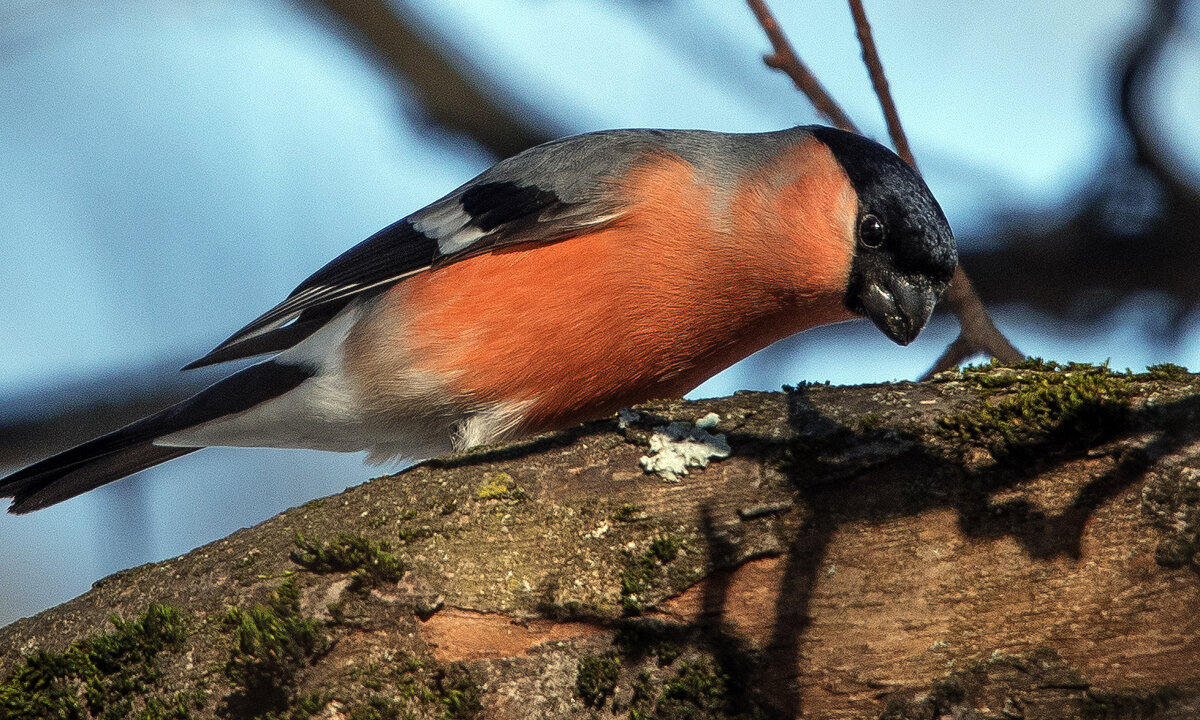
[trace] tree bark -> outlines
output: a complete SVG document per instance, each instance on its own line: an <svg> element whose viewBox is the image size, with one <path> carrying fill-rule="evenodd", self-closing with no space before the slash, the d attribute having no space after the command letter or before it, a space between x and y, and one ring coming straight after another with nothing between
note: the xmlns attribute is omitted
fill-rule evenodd
<svg viewBox="0 0 1200 720"><path fill-rule="evenodd" d="M1113 374L1104 368L1030 364L942 374L930 382L848 387L811 386L697 402L662 402L640 408L636 419L600 421L529 441L445 458L304 505L179 558L118 573L73 601L0 630L0 716L74 701L80 718L100 715L108 688L138 667L126 716L165 717L327 717L648 718L709 717L901 718L1193 718L1200 712L1200 479L1199 378L1168 365L1140 375ZM155 603L172 607L187 638L147 644L116 662L112 648L149 634L150 620L113 627L110 616L136 620ZM710 461L672 482L642 469L663 445Z"/></svg>

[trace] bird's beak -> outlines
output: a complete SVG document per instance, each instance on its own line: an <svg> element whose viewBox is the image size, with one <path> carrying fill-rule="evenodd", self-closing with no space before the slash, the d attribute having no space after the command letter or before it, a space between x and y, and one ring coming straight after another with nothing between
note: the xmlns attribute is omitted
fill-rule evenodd
<svg viewBox="0 0 1200 720"><path fill-rule="evenodd" d="M928 321L939 294L928 282L912 280L900 275L892 275L885 280L869 283L862 296L863 306L866 314L878 328L892 340L903 347L915 339Z"/></svg>

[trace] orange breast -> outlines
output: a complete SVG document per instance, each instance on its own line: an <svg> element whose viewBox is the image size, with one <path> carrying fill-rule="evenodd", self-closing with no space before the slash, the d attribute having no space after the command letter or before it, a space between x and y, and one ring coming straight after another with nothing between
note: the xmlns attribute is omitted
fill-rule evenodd
<svg viewBox="0 0 1200 720"><path fill-rule="evenodd" d="M772 342L807 328L848 318L841 301L851 256L845 237L854 217L854 199L842 172L821 145L779 159L736 188L711 188L682 159L658 157L634 171L624 182L637 206L615 225L561 242L501 249L409 278L383 296L372 333L378 357L406 358L422 376L440 377L459 406L512 401L528 401L521 430L539 431L602 415L650 398L681 395L720 370Z"/></svg>

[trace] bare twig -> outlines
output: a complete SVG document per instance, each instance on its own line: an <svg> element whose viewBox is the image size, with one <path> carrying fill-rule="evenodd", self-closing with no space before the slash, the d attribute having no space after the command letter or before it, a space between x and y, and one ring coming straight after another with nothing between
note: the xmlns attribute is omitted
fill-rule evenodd
<svg viewBox="0 0 1200 720"><path fill-rule="evenodd" d="M960 321L960 334L923 378L954 367L973 356L986 354L1006 362L1016 362L1024 357L997 328L960 264L956 269L950 286L941 301ZM763 58L767 65L788 75L799 89L806 94L820 113L842 129L858 132L855 125L817 80L798 57L764 0L746 0L774 48L774 53ZM886 119L890 135L899 155L915 169L917 165L901 124L873 39L862 0L849 0L864 59Z"/></svg>
<svg viewBox="0 0 1200 720"><path fill-rule="evenodd" d="M858 133L858 129L849 117L796 54L790 42L785 35L764 0L747 0L749 6L756 16L773 47L773 53L765 56L763 61L767 66L780 71L791 78L797 89L806 95L820 114L837 127L846 131Z"/></svg>
<svg viewBox="0 0 1200 720"><path fill-rule="evenodd" d="M1018 362L1023 356L997 328L960 264L956 268L950 286L942 299L943 306L949 309L960 321L960 334L921 378L926 379L935 374L952 368L975 355L986 354L1005 362ZM903 129L873 38L862 0L848 0L862 50L862 54L898 155L917 170L917 164Z"/></svg>
<svg viewBox="0 0 1200 720"><path fill-rule="evenodd" d="M941 300L942 305L958 318L960 325L960 333L956 339L920 379L928 379L939 373L952 369L972 357L984 355L1006 363L1013 363L1021 360L1025 357L997 327L973 287L960 262L956 269L950 285Z"/></svg>
<svg viewBox="0 0 1200 720"><path fill-rule="evenodd" d="M848 0L855 24L864 62L867 68L875 91L880 103L897 154L917 170L916 161L903 129L873 38L863 5L862 0Z"/></svg>
<svg viewBox="0 0 1200 720"><path fill-rule="evenodd" d="M956 269L951 284L940 301L960 320L960 334L921 378L928 379L940 372L946 371L979 354L987 354L1003 362L1012 363L1021 360L1024 356L996 327L960 263Z"/></svg>
<svg viewBox="0 0 1200 720"><path fill-rule="evenodd" d="M940 372L951 369L973 356L985 354L1005 362L1017 362L1024 357L1003 334L998 330L960 263L956 268L951 284L941 300L942 304L959 319L960 333L921 379L927 379ZM898 155L917 170L917 164L903 129L873 38L862 0L848 0L862 51L862 55L888 126L889 133Z"/></svg>
<svg viewBox="0 0 1200 720"><path fill-rule="evenodd" d="M1141 97L1146 93L1151 79L1148 75L1157 65L1169 40L1176 29L1183 6L1182 0L1156 0L1151 5L1147 25L1133 41L1120 76L1117 101L1120 117L1135 148L1138 162L1148 170L1170 195L1179 196L1194 205L1200 202L1191 184L1172 169L1173 164L1151 138L1155 135Z"/></svg>
<svg viewBox="0 0 1200 720"><path fill-rule="evenodd" d="M478 73L459 67L459 62L447 52L446 44L412 22L404 3L390 3L383 0L307 0L331 13L374 49L401 76L407 79L432 120L443 127L467 134L501 157L506 157L529 147L554 138L559 132L527 110L515 107L498 98L503 93L486 85Z"/></svg>
<svg viewBox="0 0 1200 720"><path fill-rule="evenodd" d="M1016 362L1024 357L997 328L960 264L956 268L951 284L941 301L960 321L960 334L921 378L926 379L940 372L951 369L973 356L985 354L1005 362ZM848 0L862 50L863 59L869 73L892 139L898 155L917 170L917 164L903 129L872 35L862 0Z"/></svg>

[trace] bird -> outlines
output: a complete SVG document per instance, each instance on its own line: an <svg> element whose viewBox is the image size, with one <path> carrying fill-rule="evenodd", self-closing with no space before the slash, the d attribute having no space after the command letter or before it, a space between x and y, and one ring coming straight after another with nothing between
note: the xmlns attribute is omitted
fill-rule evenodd
<svg viewBox="0 0 1200 720"><path fill-rule="evenodd" d="M866 316L892 341L907 346L921 331L955 270L958 252L945 214L919 174L890 150L866 137L829 127L811 125L758 133L644 129L603 130L550 141L502 160L450 193L355 245L299 284L287 297L185 369L269 355L173 406L0 478L0 497L12 499L9 513L29 513L208 446L226 446L368 451L368 461L418 460L571 426L650 399L681 396L724 368L778 340L810 328Z"/></svg>

